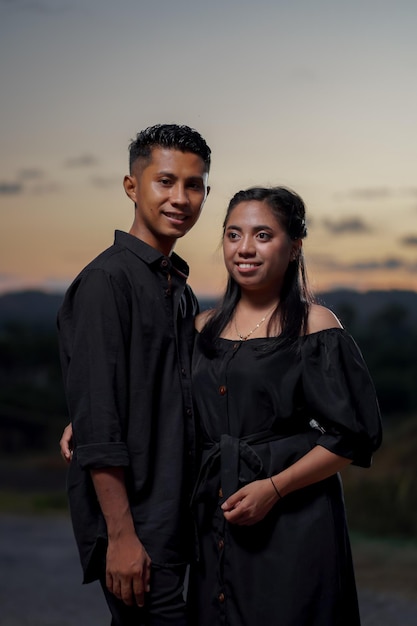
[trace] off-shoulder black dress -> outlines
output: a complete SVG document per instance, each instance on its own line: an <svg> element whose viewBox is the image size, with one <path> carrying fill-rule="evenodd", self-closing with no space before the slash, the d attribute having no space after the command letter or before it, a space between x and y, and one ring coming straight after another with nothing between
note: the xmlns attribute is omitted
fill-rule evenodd
<svg viewBox="0 0 417 626"><path fill-rule="evenodd" d="M301 337L294 346L264 351L275 339L254 339L243 342L219 339L215 355L208 356L202 348L201 337L197 337L193 365L193 387L196 409L201 429L203 452L200 474L193 497L198 533L199 559L191 577L190 592L197 615L193 623L203 626L358 626L360 621L340 476L335 476L290 494L278 502L261 523L248 527L232 525L225 521L219 506L224 499L248 482L276 474L296 461L318 444L366 468L370 465L373 452L381 443L380 415L373 385L360 352L353 339L343 329L335 328Z"/></svg>

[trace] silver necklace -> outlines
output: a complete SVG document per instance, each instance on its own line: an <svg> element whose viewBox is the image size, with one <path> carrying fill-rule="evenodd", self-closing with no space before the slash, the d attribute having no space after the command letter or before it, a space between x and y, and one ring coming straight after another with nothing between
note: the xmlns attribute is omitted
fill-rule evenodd
<svg viewBox="0 0 417 626"><path fill-rule="evenodd" d="M234 316L234 324L236 332L241 342L242 341L246 341L263 323L266 319L273 311L273 310L277 307L274 305L273 309L272 309L265 314L265 315L250 332L246 335L242 335L239 331L237 327L236 320L236 316Z"/></svg>

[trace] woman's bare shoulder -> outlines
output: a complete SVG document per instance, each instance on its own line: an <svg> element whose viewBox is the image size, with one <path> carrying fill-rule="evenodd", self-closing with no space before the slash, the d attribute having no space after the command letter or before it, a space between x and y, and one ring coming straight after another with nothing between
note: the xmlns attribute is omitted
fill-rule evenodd
<svg viewBox="0 0 417 626"><path fill-rule="evenodd" d="M214 312L214 309L210 309L204 311L196 316L195 321L195 327L198 332L200 332Z"/></svg>
<svg viewBox="0 0 417 626"><path fill-rule="evenodd" d="M339 320L334 313L327 308L323 306L312 303L308 317L307 334L310 334L332 328L343 328Z"/></svg>

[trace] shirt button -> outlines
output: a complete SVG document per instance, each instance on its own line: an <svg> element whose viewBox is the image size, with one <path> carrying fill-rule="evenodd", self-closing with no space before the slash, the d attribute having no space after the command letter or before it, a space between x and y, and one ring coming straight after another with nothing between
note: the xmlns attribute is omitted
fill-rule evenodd
<svg viewBox="0 0 417 626"><path fill-rule="evenodd" d="M164 259L161 262L161 267L166 268L169 264L168 260Z"/></svg>
<svg viewBox="0 0 417 626"><path fill-rule="evenodd" d="M227 390L226 386L223 385L219 387L219 392L221 396L222 394L222 396L226 394Z"/></svg>
<svg viewBox="0 0 417 626"><path fill-rule="evenodd" d="M223 550L224 546L224 540L222 539L221 538L218 542L218 546L219 550Z"/></svg>
<svg viewBox="0 0 417 626"><path fill-rule="evenodd" d="M186 410L186 414L189 416L193 415L192 414L192 410L191 408L187 408Z"/></svg>
<svg viewBox="0 0 417 626"><path fill-rule="evenodd" d="M181 370L181 374L185 377L187 372L186 372L185 368L182 368Z"/></svg>
<svg viewBox="0 0 417 626"><path fill-rule="evenodd" d="M223 592L222 592L218 595L218 599L220 603L223 603L225 600L225 596Z"/></svg>
<svg viewBox="0 0 417 626"><path fill-rule="evenodd" d="M169 288L165 289L165 294L166 296L170 296L171 294L171 290L172 289Z"/></svg>
<svg viewBox="0 0 417 626"><path fill-rule="evenodd" d="M233 346L233 349L237 350L240 344L239 343L235 343Z"/></svg>
<svg viewBox="0 0 417 626"><path fill-rule="evenodd" d="M223 492L221 487L220 487L218 492L218 496L219 498L223 498Z"/></svg>

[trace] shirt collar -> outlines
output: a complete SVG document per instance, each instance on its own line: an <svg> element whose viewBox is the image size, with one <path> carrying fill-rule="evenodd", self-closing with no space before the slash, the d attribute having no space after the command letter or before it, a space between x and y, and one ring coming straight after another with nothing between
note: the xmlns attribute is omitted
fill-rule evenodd
<svg viewBox="0 0 417 626"><path fill-rule="evenodd" d="M172 266L177 273L185 279L187 279L189 274L189 266L181 257L174 252L168 257L165 256L159 251L135 236L119 230L116 230L114 243L128 249L143 261L149 265L155 265L160 266L163 261L168 261L168 266Z"/></svg>

